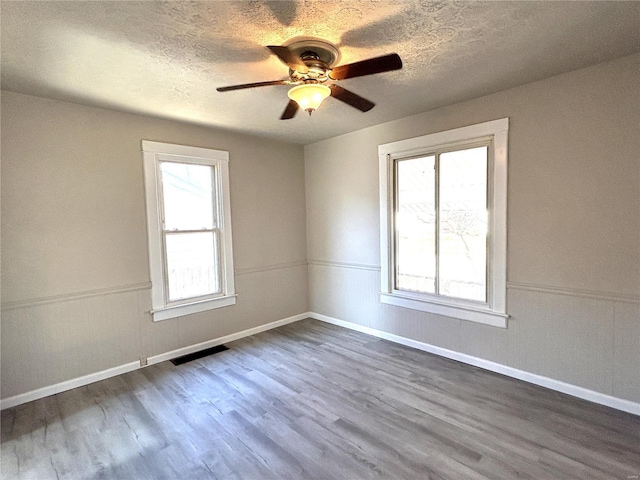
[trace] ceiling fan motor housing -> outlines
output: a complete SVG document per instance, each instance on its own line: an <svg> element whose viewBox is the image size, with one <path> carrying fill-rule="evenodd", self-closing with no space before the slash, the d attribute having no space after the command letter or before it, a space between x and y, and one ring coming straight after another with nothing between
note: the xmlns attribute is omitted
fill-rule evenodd
<svg viewBox="0 0 640 480"><path fill-rule="evenodd" d="M328 80L328 71L330 70L330 66L322 60L319 55L315 52L309 50L300 54L300 58L308 68L308 71L304 73L299 72L293 69L290 69L289 74L291 79L296 82L313 83L323 83Z"/></svg>

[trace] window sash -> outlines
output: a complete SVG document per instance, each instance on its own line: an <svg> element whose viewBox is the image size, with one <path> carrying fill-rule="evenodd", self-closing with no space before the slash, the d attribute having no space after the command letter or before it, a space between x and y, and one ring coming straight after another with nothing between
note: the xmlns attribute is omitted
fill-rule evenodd
<svg viewBox="0 0 640 480"><path fill-rule="evenodd" d="M393 291L402 294L417 295L436 298L447 298L478 305L489 306L490 270L491 246L489 240L490 231L489 227L492 209L490 199L490 193L492 189L491 180L489 173L492 163L492 139L482 139L435 149L431 149L409 156L390 157L393 167L393 205L391 222L393 227L391 239L393 255L391 259L393 278ZM484 301L449 295L441 293L440 281L441 259L440 251L441 243L441 200L440 189L441 185L440 164L440 158L442 154L462 151L486 146L487 152L485 176L485 201L488 214L487 223L487 232L485 236L485 258ZM434 215L435 219L434 228L434 255L435 267L434 292L407 289L398 287L400 274L398 262L399 256L399 239L398 216L400 212L399 187L399 163L403 161L409 161L428 157L434 157Z"/></svg>
<svg viewBox="0 0 640 480"><path fill-rule="evenodd" d="M424 154L401 158L392 159L393 165L393 179L394 201L392 224L393 224L393 235L392 239L393 245L392 271L394 272L393 286L395 291L416 293L417 294L437 294L438 264L437 260L438 250L437 234L438 224L437 213L438 209L437 196L437 185L438 179L437 174L436 155L432 153L424 153ZM399 172L400 162L415 160L416 159L434 157L434 215L435 219L434 228L434 250L433 255L435 260L434 281L434 292L404 289L399 287L400 265L399 259L401 258L400 251L399 230L398 219L400 212L400 191L399 184L400 176Z"/></svg>
<svg viewBox="0 0 640 480"><path fill-rule="evenodd" d="M209 201L210 217L200 225L208 225L201 228L212 228L217 226L216 198L218 194L217 190L216 175L217 170L214 165L196 164L198 163L172 160L163 160L158 162L158 180L159 204L162 221L162 226L163 230L174 231L186 230L190 229L178 227L172 228L168 228L167 214L166 210L167 204L171 205L171 199L167 199L165 192L165 185L170 183L169 176L165 176L166 172L163 167L170 165L174 165L193 166L208 170L210 181L209 187L210 191ZM174 223L176 222L174 211L171 216ZM194 227L196 224L190 225ZM211 227L207 226L211 223ZM198 228L190 228L194 230Z"/></svg>
<svg viewBox="0 0 640 480"><path fill-rule="evenodd" d="M163 268L164 292L165 305L178 305L189 302L217 298L223 295L221 260L221 247L220 242L221 234L220 229L215 228L213 229L189 230L172 230L163 232ZM200 295L189 296L174 300L170 299L170 278L168 254L167 241L167 236L178 236L193 233L212 233L213 239L212 251L214 260L214 266L215 284L217 284L217 289L213 292Z"/></svg>
<svg viewBox="0 0 640 480"><path fill-rule="evenodd" d="M217 199L219 195L218 168L214 165L208 165L197 162L192 159L172 159L160 157L157 163L157 182L159 211L162 227L162 262L164 290L163 288L164 303L168 306L178 305L190 302L216 298L223 295L223 282L221 264L221 230L219 224L220 212L218 211L219 203ZM190 229L176 228L170 229L166 228L164 180L162 165L165 163L205 166L211 170L211 184L212 228ZM171 300L170 278L167 240L167 236L185 234L191 233L213 233L213 249L215 282L218 286L217 291L201 295L197 295Z"/></svg>

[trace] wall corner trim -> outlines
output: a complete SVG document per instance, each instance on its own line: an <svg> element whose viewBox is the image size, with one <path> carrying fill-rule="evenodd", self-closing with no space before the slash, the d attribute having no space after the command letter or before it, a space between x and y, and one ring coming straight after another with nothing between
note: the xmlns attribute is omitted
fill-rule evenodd
<svg viewBox="0 0 640 480"><path fill-rule="evenodd" d="M321 321L356 331L440 356L478 367L513 378L563 393L595 403L640 416L640 403L635 402L608 395L547 377L528 372L487 360L422 342L390 333L313 312L309 312L309 317Z"/></svg>
<svg viewBox="0 0 640 480"><path fill-rule="evenodd" d="M79 387L146 367L141 367L140 362L137 360L129 363L51 385L0 400L0 410L6 409ZM148 357L148 365L159 363L183 355L236 340L291 323L311 317L311 312L306 312L221 337L154 356Z"/></svg>

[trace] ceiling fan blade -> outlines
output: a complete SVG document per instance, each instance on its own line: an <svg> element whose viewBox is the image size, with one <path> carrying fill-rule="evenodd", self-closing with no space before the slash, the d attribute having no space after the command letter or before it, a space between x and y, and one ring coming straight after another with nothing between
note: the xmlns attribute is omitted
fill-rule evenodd
<svg viewBox="0 0 640 480"><path fill-rule="evenodd" d="M216 90L219 92L224 92L228 91L244 89L258 87L276 85L287 85L291 83L289 80L278 80L274 81L269 81L252 83L236 85L233 86L219 87Z"/></svg>
<svg viewBox="0 0 640 480"><path fill-rule="evenodd" d="M308 73L308 67L296 54L289 50L289 48L284 46L267 46L268 49L274 54L284 63L291 69L297 71L301 73Z"/></svg>
<svg viewBox="0 0 640 480"><path fill-rule="evenodd" d="M331 96L351 106L364 112L371 110L375 105L374 103L350 91L345 89L338 85L333 84L328 87L331 89Z"/></svg>
<svg viewBox="0 0 640 480"><path fill-rule="evenodd" d="M329 77L334 80L339 80L396 70L402 69L402 61L398 54L394 53L336 67L330 72Z"/></svg>
<svg viewBox="0 0 640 480"><path fill-rule="evenodd" d="M296 114L299 108L298 104L294 100L290 100L285 109L280 119L283 120L289 119L293 118Z"/></svg>

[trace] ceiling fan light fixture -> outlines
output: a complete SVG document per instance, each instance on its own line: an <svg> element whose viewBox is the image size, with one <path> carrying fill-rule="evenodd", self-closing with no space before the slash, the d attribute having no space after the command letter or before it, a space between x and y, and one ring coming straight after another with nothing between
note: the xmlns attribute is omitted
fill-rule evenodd
<svg viewBox="0 0 640 480"><path fill-rule="evenodd" d="M327 86L319 84L304 84L292 88L288 93L288 97L296 102L299 106L310 114L319 107L323 100L331 94L331 90Z"/></svg>
<svg viewBox="0 0 640 480"><path fill-rule="evenodd" d="M310 114L321 105L324 99L330 96L362 112L367 112L374 107L374 103L332 82L338 80L343 80L402 69L402 60L398 54L393 53L338 66L334 66L340 60L340 52L336 46L323 40L309 37L300 37L291 41L288 45L266 46L289 70L289 79L248 83L216 88L220 92L276 85L295 85L288 93L289 101L279 119L284 120L293 119L300 108L306 111ZM329 80L329 87L323 84Z"/></svg>

